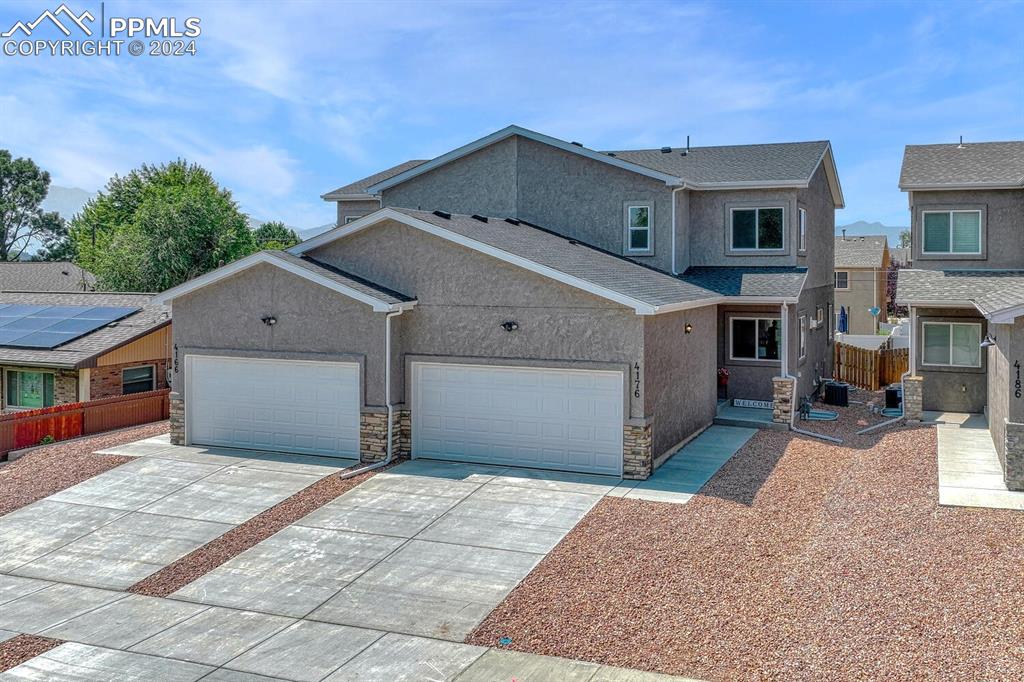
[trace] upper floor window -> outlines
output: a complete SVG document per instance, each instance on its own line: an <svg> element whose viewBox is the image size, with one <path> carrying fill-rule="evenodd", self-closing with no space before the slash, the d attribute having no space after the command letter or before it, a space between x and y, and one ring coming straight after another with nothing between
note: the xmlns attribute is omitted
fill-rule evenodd
<svg viewBox="0 0 1024 682"><path fill-rule="evenodd" d="M650 254L652 250L652 229L653 225L652 214L652 208L650 204L628 204L626 208L626 230L625 239L627 252L635 254Z"/></svg>
<svg viewBox="0 0 1024 682"><path fill-rule="evenodd" d="M731 245L733 251L781 250L784 248L784 209L780 207L774 208L732 208Z"/></svg>
<svg viewBox="0 0 1024 682"><path fill-rule="evenodd" d="M977 255L981 253L981 211L923 211L922 254L964 254Z"/></svg>
<svg viewBox="0 0 1024 682"><path fill-rule="evenodd" d="M835 288L838 289L844 289L844 290L849 288L849 272L845 271L835 271Z"/></svg>
<svg viewBox="0 0 1024 682"><path fill-rule="evenodd" d="M806 251L806 210L800 207L799 212L799 251Z"/></svg>

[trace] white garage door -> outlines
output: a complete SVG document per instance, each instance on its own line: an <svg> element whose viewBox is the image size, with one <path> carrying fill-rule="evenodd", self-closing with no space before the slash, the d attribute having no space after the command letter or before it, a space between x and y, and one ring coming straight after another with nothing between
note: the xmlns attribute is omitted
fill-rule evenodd
<svg viewBox="0 0 1024 682"><path fill-rule="evenodd" d="M413 363L413 457L419 457L620 475L623 455L623 376L618 372L423 363Z"/></svg>
<svg viewBox="0 0 1024 682"><path fill-rule="evenodd" d="M360 411L359 366L353 363L260 360L224 357L190 356L188 362L186 421L190 442L197 444L358 458Z"/></svg>

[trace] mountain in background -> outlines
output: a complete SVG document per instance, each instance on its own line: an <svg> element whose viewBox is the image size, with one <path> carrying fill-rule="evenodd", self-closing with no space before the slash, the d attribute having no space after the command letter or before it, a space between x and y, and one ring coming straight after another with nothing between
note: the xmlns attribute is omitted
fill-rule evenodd
<svg viewBox="0 0 1024 682"><path fill-rule="evenodd" d="M899 236L900 231L910 229L905 226L888 226L878 222L869 222L861 220L847 225L837 225L834 233L838 236L842 234L842 230L845 229L848 236L884 235L887 237L889 247L898 247L900 243Z"/></svg>
<svg viewBox="0 0 1024 682"><path fill-rule="evenodd" d="M46 198L42 203L42 208L47 211L56 211L65 221L70 221L75 214L79 212L87 201L93 198L97 195L79 188L71 188L51 185Z"/></svg>

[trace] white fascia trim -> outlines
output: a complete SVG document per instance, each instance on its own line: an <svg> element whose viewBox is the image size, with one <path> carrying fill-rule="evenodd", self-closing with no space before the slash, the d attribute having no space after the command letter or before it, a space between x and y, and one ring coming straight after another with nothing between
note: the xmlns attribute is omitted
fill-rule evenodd
<svg viewBox="0 0 1024 682"><path fill-rule="evenodd" d="M407 302L392 304L375 298L341 283L276 257L267 252L258 252L156 295L151 302L167 305L176 298L215 283L249 268L262 263L270 264L368 305L376 312L387 312L400 309L407 309L413 306L416 302Z"/></svg>
<svg viewBox="0 0 1024 682"><path fill-rule="evenodd" d="M427 162L368 187L366 191L375 194L469 154L512 136L517 135L578 155L663 181L666 185L677 186L682 184L680 177L664 173L583 147L515 125L510 126L485 136L456 149L450 151Z"/></svg>
<svg viewBox="0 0 1024 682"><path fill-rule="evenodd" d="M1017 318L1024 316L1024 304L1015 306L996 311L986 314L982 311L983 314L990 322L998 324L1013 324Z"/></svg>
<svg viewBox="0 0 1024 682"><path fill-rule="evenodd" d="M329 192L321 195L321 198L326 201L362 201L379 200L378 196L365 193L339 194L333 192Z"/></svg>

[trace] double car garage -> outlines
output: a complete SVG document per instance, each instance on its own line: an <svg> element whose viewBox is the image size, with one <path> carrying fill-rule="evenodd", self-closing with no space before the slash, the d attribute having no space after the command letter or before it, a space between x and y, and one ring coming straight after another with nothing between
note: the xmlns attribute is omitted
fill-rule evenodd
<svg viewBox="0 0 1024 682"><path fill-rule="evenodd" d="M562 470L620 476L622 469L624 383L622 372L538 367L514 367L474 364L411 362L411 387L412 457ZM353 458L359 458L362 393L359 363L350 363L187 355L186 439L188 443Z"/></svg>

